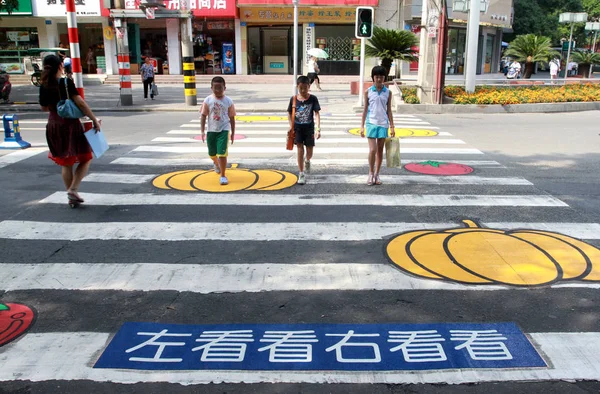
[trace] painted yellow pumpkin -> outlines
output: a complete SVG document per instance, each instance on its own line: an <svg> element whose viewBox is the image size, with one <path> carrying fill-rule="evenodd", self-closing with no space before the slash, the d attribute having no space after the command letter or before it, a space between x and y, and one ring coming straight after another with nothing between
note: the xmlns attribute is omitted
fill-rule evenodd
<svg viewBox="0 0 600 394"><path fill-rule="evenodd" d="M395 136L399 138L418 137L433 137L438 135L438 132L433 130L425 129L401 128L395 128ZM350 133L354 135L360 136L360 128L354 128L347 131ZM391 130L392 129L388 130L388 135L391 136Z"/></svg>
<svg viewBox="0 0 600 394"><path fill-rule="evenodd" d="M472 284L502 284L518 286L529 286L551 284L561 280L573 280L600 281L600 249L568 236L552 232L535 230L513 230L509 231L481 228L471 221L465 220L466 228L445 229L440 231L430 230L422 230L403 233L391 240L386 247L387 256L396 265L407 272L424 278L444 280Z"/></svg>
<svg viewBox="0 0 600 394"><path fill-rule="evenodd" d="M219 180L220 175L211 170L191 170L179 171L161 175L157 177L153 180L153 185L158 188L185 191L228 192L247 190L257 190L266 191L281 190L293 186L297 180L297 176L288 172L276 170L253 170L236 168L232 168L227 170L226 174L229 181L228 185L220 185Z"/></svg>

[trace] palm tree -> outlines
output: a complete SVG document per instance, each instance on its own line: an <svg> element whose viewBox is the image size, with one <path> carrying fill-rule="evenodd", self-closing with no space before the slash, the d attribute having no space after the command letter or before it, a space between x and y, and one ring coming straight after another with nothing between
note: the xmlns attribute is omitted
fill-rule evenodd
<svg viewBox="0 0 600 394"><path fill-rule="evenodd" d="M572 54L572 58L573 62L579 63L578 69L585 78L586 75L591 78L592 69L594 64L600 64L600 53L585 52L577 51Z"/></svg>
<svg viewBox="0 0 600 394"><path fill-rule="evenodd" d="M510 43L508 48L505 52L505 56L509 56L520 62L525 62L525 67L524 78L530 78L533 72L535 62L545 61L546 62L553 57L559 55L559 53L551 48L551 42L550 38L533 34L528 34L526 35L519 35Z"/></svg>
<svg viewBox="0 0 600 394"><path fill-rule="evenodd" d="M387 70L388 76L393 61L397 59L401 61L414 61L418 60L417 52L411 48L418 46L418 40L415 34L409 31L388 29L377 26L374 26L372 38L368 40L365 49L365 53L366 57L373 57L381 59L381 65Z"/></svg>

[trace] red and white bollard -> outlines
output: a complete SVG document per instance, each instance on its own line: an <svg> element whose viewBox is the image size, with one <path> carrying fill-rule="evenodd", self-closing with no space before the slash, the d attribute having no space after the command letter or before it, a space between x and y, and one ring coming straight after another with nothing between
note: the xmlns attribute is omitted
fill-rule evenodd
<svg viewBox="0 0 600 394"><path fill-rule="evenodd" d="M133 105L130 63L129 50L127 32L127 22L119 19L115 19L115 24L117 35L117 46L120 84L120 97L121 105L125 106L129 106Z"/></svg>
<svg viewBox="0 0 600 394"><path fill-rule="evenodd" d="M84 93L82 73L81 54L79 44L79 37L77 25L75 2L74 0L66 0L67 19L69 43L70 43L70 52L72 64L73 76L74 83L78 91L82 98L84 97Z"/></svg>

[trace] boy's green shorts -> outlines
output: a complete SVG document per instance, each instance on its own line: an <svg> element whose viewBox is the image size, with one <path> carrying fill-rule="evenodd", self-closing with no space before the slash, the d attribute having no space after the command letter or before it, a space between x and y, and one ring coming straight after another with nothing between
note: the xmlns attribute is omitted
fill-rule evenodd
<svg viewBox="0 0 600 394"><path fill-rule="evenodd" d="M229 130L224 130L220 132L207 132L207 138L208 152L210 157L227 157L228 144L229 134Z"/></svg>

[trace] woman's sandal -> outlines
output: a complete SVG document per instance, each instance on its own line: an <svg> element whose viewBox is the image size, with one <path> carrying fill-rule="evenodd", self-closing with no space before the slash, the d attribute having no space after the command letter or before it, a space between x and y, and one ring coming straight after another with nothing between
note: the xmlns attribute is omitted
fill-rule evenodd
<svg viewBox="0 0 600 394"><path fill-rule="evenodd" d="M68 199L75 202L82 203L84 202L84 199L80 197L76 191L70 191L68 192L67 193Z"/></svg>
<svg viewBox="0 0 600 394"><path fill-rule="evenodd" d="M382 183L380 179L379 175L375 175L374 178L374 184L377 185L381 185Z"/></svg>
<svg viewBox="0 0 600 394"><path fill-rule="evenodd" d="M374 177L371 173L368 177L367 185L370 186L372 186L374 183Z"/></svg>

